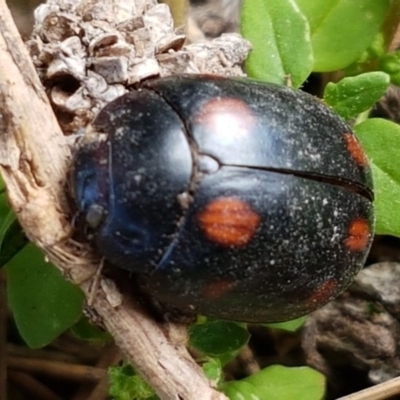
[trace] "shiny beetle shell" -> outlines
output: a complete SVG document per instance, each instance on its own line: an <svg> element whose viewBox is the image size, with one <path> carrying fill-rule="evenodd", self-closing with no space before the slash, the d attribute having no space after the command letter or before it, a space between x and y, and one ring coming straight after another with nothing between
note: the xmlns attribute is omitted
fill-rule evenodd
<svg viewBox="0 0 400 400"><path fill-rule="evenodd" d="M137 273L145 290L156 299L177 308L225 319L254 322L272 322L292 319L311 312L339 295L350 283L365 261L373 235L373 194L371 173L366 156L349 126L320 101L305 93L280 86L246 80L204 76L176 76L145 82L141 88L114 100L99 113L91 129L97 135L79 149L74 161L72 178L75 201L87 224L99 253L116 266Z"/></svg>

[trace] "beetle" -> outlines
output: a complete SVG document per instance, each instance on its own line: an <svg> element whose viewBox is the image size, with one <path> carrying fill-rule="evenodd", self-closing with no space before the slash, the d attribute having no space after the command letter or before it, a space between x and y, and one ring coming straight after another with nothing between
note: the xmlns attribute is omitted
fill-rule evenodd
<svg viewBox="0 0 400 400"><path fill-rule="evenodd" d="M258 323L289 320L311 312L339 295L350 283L365 261L372 241L374 225L372 176L367 157L350 127L321 101L306 93L286 87L243 79L203 75L182 75L151 80L108 104L96 117L74 159L72 171L73 197L99 253L115 266L134 272L140 279L142 288L157 300L175 308L224 319Z"/></svg>

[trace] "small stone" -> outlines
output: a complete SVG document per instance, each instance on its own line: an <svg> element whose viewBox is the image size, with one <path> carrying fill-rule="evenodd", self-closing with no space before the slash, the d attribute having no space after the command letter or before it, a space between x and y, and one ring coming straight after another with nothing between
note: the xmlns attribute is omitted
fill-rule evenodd
<svg viewBox="0 0 400 400"><path fill-rule="evenodd" d="M161 72L160 71L161 76L168 76L172 74L179 74L184 73L187 67L190 60L190 55L186 52L168 52L170 53L162 54L158 55L156 58L160 66Z"/></svg>
<svg viewBox="0 0 400 400"><path fill-rule="evenodd" d="M119 83L126 82L129 76L128 71L128 59L125 57L101 57L92 59L91 64L95 72L104 77L107 83Z"/></svg>
<svg viewBox="0 0 400 400"><path fill-rule="evenodd" d="M140 82L148 78L160 75L160 67L156 59L147 59L137 63L131 67L130 73L128 81L128 85L132 85L132 84Z"/></svg>

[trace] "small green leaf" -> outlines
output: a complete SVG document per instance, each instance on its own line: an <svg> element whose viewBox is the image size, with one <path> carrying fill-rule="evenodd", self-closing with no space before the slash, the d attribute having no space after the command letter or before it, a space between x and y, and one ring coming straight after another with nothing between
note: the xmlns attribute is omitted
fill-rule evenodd
<svg viewBox="0 0 400 400"><path fill-rule="evenodd" d="M3 209L4 213L0 211L0 249L1 249L4 237L7 231L15 220L16 220L16 217L13 211L9 208L6 210Z"/></svg>
<svg viewBox="0 0 400 400"><path fill-rule="evenodd" d="M0 194L4 192L5 192L5 184L3 180L1 174L0 177Z"/></svg>
<svg viewBox="0 0 400 400"><path fill-rule="evenodd" d="M43 254L33 244L29 244L10 261L6 267L8 279L8 300L14 316L16 324L22 337L30 347L37 348L45 346L78 321L82 314L84 296L80 289L67 281L55 267L44 260Z"/></svg>
<svg viewBox="0 0 400 400"><path fill-rule="evenodd" d="M375 104L384 94L390 82L390 76L383 72L371 72L352 77L348 77L343 79L337 83L328 83L325 89L324 96L324 101L328 104L340 115L345 119L349 119L367 110Z"/></svg>
<svg viewBox="0 0 400 400"><path fill-rule="evenodd" d="M92 324L86 317L82 317L76 324L71 327L71 331L74 335L83 340L94 342L108 342L112 341L112 336L107 332Z"/></svg>
<svg viewBox="0 0 400 400"><path fill-rule="evenodd" d="M10 213L10 207L8 203L8 199L5 191L1 191L0 189L0 226L4 224L4 220L6 216ZM1 185L1 181L0 183Z"/></svg>
<svg viewBox="0 0 400 400"><path fill-rule="evenodd" d="M372 42L378 33L387 14L391 0L364 0L360 1L350 0L296 0L299 7L308 20L311 28L311 39L315 62L313 70L319 72L333 71L344 68L357 60Z"/></svg>
<svg viewBox="0 0 400 400"><path fill-rule="evenodd" d="M3 225L0 229L0 238L1 242L0 251L0 268L4 266L19 252L26 246L29 242L23 230L15 216L15 215L11 210L9 214L4 221ZM6 229L6 231L1 231L1 229Z"/></svg>
<svg viewBox="0 0 400 400"><path fill-rule="evenodd" d="M129 364L125 364L123 365L109 368L108 372L110 383L109 393L114 400L154 400L158 399L151 387L139 376Z"/></svg>
<svg viewBox="0 0 400 400"><path fill-rule="evenodd" d="M230 400L264 400L263 398L258 396L256 388L254 388L252 384L249 383L244 380L239 381L234 381L226 383L222 385L221 390L227 395Z"/></svg>
<svg viewBox="0 0 400 400"><path fill-rule="evenodd" d="M390 53L383 56L380 60L380 67L382 70L390 75L391 81L393 84L399 86L400 84L400 51L395 51L397 52Z"/></svg>
<svg viewBox="0 0 400 400"><path fill-rule="evenodd" d="M0 177L0 268L2 267L16 254L28 243L28 241L16 218L15 214L9 206L7 195L4 189L4 184Z"/></svg>
<svg viewBox="0 0 400 400"><path fill-rule="evenodd" d="M222 378L222 365L219 359L217 358L210 358L202 365L203 371L207 378L211 381L216 385L219 383Z"/></svg>
<svg viewBox="0 0 400 400"><path fill-rule="evenodd" d="M278 323L274 323L266 324L266 326L267 326L274 329L279 329L291 332L294 332L298 330L304 324L307 319L307 316L304 316L290 321Z"/></svg>
<svg viewBox="0 0 400 400"><path fill-rule="evenodd" d="M376 217L376 233L400 236L400 159L399 155L400 143L400 126L390 121L379 119L369 119L355 126L355 130L370 160L373 174L374 182L375 201L374 202Z"/></svg>
<svg viewBox="0 0 400 400"><path fill-rule="evenodd" d="M247 60L246 67L249 76L256 79L281 84L286 84L289 78L293 87L299 87L309 75L313 66L313 60L308 23L293 0L281 0L277 1L261 0L245 0L242 7L241 22L242 35L252 43L253 50Z"/></svg>
<svg viewBox="0 0 400 400"><path fill-rule="evenodd" d="M190 345L205 354L213 356L219 356L227 353L231 353L238 350L248 342L250 336L247 330L237 323L226 321L218 321L212 321L197 325L191 326L189 331L190 335Z"/></svg>
<svg viewBox="0 0 400 400"><path fill-rule="evenodd" d="M276 365L264 369L258 373L240 381L226 383L222 385L222 389L227 396L232 400L294 400L323 400L325 389L325 379L322 374L308 367L302 367L292 368Z"/></svg>

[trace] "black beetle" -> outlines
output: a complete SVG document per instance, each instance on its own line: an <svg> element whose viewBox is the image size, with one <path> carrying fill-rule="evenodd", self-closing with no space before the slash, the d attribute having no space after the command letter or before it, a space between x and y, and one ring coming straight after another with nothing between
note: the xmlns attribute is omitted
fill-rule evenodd
<svg viewBox="0 0 400 400"><path fill-rule="evenodd" d="M146 291L158 300L174 307L224 319L254 322L271 322L291 319L310 312L336 297L348 286L365 261L373 235L373 191L371 173L366 156L349 126L320 101L305 93L281 86L245 80L206 76L184 75L151 80L135 90L111 102L99 114L91 127L92 139L83 144L75 157L72 175L74 199L89 228L99 253L113 264L138 274Z"/></svg>

